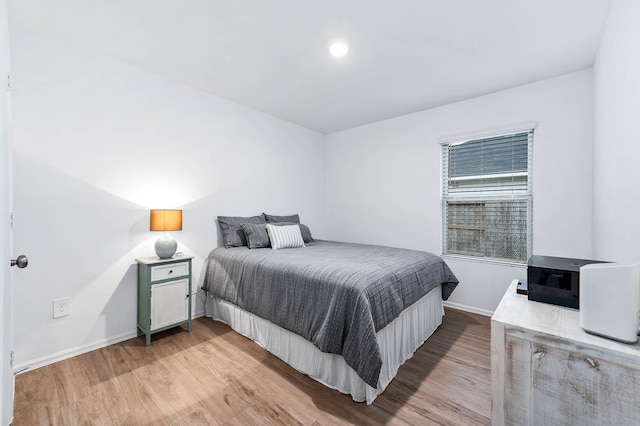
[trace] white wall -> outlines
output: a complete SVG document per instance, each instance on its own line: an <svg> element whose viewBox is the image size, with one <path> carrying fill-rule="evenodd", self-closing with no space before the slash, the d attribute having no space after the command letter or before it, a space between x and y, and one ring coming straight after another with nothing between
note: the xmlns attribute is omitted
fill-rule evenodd
<svg viewBox="0 0 640 426"><path fill-rule="evenodd" d="M30 267L15 277L15 347L18 367L39 364L136 335L136 269L134 258L154 255L153 244L158 235L149 231L148 208L183 208L183 231L176 233L179 251L196 256L194 264L195 286L202 284L203 263L210 250L217 245L216 215L299 214L316 236L323 236L324 174L324 136L320 134L221 99L157 75L32 34L12 33L12 59L14 66L13 112L14 120L13 149L15 169L15 252L29 255ZM70 297L70 316L52 320L52 299Z"/></svg>
<svg viewBox="0 0 640 426"><path fill-rule="evenodd" d="M637 119L640 115L640 51L638 44L640 37L640 3L636 0L615 0L612 5L607 24L600 45L594 68L595 92L594 190L594 253L597 258L625 262L640 261L640 251L637 246L640 239L640 227L638 223L640 208L640 142Z"/></svg>
<svg viewBox="0 0 640 426"><path fill-rule="evenodd" d="M590 69L485 96L328 135L326 151L326 202L328 238L419 249L441 254L440 163L440 138L461 133L477 132L527 121L535 121L533 181L534 195L534 254L591 258L591 210L592 198L591 175L593 127L593 75ZM526 276L526 268L473 261L446 259L461 283L450 299L452 304L485 313L493 312L511 279Z"/></svg>

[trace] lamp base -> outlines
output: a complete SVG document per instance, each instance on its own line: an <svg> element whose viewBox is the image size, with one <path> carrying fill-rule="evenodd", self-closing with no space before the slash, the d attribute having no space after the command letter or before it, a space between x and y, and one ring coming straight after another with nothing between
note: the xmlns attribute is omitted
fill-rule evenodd
<svg viewBox="0 0 640 426"><path fill-rule="evenodd" d="M168 233L158 238L155 244L155 251L160 259L167 259L173 257L177 249L177 241L172 237Z"/></svg>

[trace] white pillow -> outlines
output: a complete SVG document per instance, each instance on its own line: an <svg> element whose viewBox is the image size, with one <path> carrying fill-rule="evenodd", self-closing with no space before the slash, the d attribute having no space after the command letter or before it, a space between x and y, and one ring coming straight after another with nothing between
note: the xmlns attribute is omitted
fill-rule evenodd
<svg viewBox="0 0 640 426"><path fill-rule="evenodd" d="M278 226L267 224L266 226L272 249L276 250L280 249L305 247L300 228L298 225L290 225Z"/></svg>

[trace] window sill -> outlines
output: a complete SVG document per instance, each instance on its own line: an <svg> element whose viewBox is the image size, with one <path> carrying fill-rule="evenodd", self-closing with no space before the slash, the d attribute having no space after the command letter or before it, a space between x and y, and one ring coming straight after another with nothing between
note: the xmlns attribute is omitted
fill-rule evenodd
<svg viewBox="0 0 640 426"><path fill-rule="evenodd" d="M467 261L479 263L490 264L519 268L527 267L527 263L525 262L512 261L495 259L491 258L486 258L467 256L462 255L442 254L441 257L445 260L449 259L458 261L459 260L463 261Z"/></svg>

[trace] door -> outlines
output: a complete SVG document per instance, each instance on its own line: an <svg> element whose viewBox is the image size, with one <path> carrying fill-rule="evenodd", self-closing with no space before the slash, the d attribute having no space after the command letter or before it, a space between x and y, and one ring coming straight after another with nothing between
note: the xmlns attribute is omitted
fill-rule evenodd
<svg viewBox="0 0 640 426"><path fill-rule="evenodd" d="M174 281L151 285L151 331L186 321L188 320L189 310L189 279L182 279Z"/></svg>
<svg viewBox="0 0 640 426"><path fill-rule="evenodd" d="M0 424L8 425L13 417L13 404L14 378L11 363L12 333L11 314L10 247L10 225L11 221L10 204L10 156L8 122L9 111L8 86L9 67L8 48L8 31L6 1L0 0L0 190L1 194L0 207L0 266L1 281L0 296L0 375L1 379L0 388Z"/></svg>

